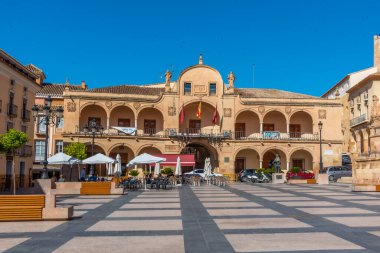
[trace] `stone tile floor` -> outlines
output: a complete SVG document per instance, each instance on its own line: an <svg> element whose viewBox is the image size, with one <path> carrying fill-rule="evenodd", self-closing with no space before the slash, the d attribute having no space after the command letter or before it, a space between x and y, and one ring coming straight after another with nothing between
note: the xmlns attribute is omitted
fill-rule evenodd
<svg viewBox="0 0 380 253"><path fill-rule="evenodd" d="M305 185L240 184L238 183L223 188L205 184L199 187L184 186L180 189L165 191L160 190L136 191L123 196L84 196L60 197L58 205L74 205L75 217L69 221L17 222L0 222L0 252L81 252L134 252L138 253L165 252L181 253L228 252L380 252L380 193L351 193L348 185L334 184L326 186Z"/></svg>

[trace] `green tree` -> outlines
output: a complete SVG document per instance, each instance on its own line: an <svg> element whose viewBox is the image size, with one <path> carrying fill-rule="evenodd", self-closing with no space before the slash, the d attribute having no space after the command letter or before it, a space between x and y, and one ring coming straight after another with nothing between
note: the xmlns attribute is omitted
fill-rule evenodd
<svg viewBox="0 0 380 253"><path fill-rule="evenodd" d="M72 143L71 143L65 147L64 148L64 153L80 160L84 160L87 156L86 150L86 146L84 143L74 142Z"/></svg>
<svg viewBox="0 0 380 253"><path fill-rule="evenodd" d="M16 179L15 166L15 162L16 150L20 148L26 143L28 142L28 138L26 134L23 132L18 131L14 129L10 129L9 131L4 134L0 136L0 151L4 153L11 152L12 156L12 166L13 188L13 193L15 196L16 192Z"/></svg>
<svg viewBox="0 0 380 253"><path fill-rule="evenodd" d="M133 177L137 177L139 173L138 170L132 169L134 170L131 170L129 171L129 175Z"/></svg>

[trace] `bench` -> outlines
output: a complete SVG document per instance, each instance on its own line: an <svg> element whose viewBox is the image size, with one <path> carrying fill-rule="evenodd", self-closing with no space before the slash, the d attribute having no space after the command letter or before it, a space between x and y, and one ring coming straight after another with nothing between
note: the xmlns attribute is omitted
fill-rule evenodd
<svg viewBox="0 0 380 253"><path fill-rule="evenodd" d="M45 206L45 195L2 195L0 198L0 221L9 221L42 220L42 210Z"/></svg>
<svg viewBox="0 0 380 253"><path fill-rule="evenodd" d="M87 195L107 195L111 194L111 182L82 182L81 185L80 194Z"/></svg>

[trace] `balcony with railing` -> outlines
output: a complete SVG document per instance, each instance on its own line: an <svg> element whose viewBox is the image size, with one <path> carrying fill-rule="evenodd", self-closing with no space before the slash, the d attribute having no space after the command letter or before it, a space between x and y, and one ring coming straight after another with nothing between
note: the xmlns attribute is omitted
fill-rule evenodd
<svg viewBox="0 0 380 253"><path fill-rule="evenodd" d="M22 120L25 122L30 122L30 118L31 112L32 111L23 109L21 110Z"/></svg>
<svg viewBox="0 0 380 253"><path fill-rule="evenodd" d="M245 131L236 131L234 135L236 140L283 140L304 141L315 141L319 140L319 134L317 133L306 133L298 132L282 133L278 131L265 131L261 133L249 133Z"/></svg>
<svg viewBox="0 0 380 253"><path fill-rule="evenodd" d="M131 127L111 127L108 129L104 129L101 134L104 137L148 137L161 138L165 138L168 136L167 135L166 131L160 131L156 128L148 128L138 129ZM70 133L64 132L63 135L70 135L89 136L92 134L87 131L86 132L83 126L82 128L76 125L76 130L74 133Z"/></svg>
<svg viewBox="0 0 380 253"><path fill-rule="evenodd" d="M17 117L18 106L17 106L13 104L8 104L7 108L7 112L8 116L12 118Z"/></svg>
<svg viewBox="0 0 380 253"><path fill-rule="evenodd" d="M350 121L350 126L352 127L363 123L368 121L368 119L367 114L363 114L351 120Z"/></svg>
<svg viewBox="0 0 380 253"><path fill-rule="evenodd" d="M224 139L228 139L232 137L232 131L227 130L211 129L193 128L189 128L179 129L171 128L166 130L168 137L175 138L189 137L192 138L208 138L212 137Z"/></svg>

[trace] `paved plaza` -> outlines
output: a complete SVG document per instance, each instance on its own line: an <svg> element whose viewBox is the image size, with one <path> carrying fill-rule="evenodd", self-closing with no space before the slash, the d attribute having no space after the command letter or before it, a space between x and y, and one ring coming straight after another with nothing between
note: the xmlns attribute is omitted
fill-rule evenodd
<svg viewBox="0 0 380 253"><path fill-rule="evenodd" d="M207 252L276 252L280 251L299 252L380 252L380 193L351 193L348 185L334 184L328 186L308 185L232 184L223 188L205 184L200 187L183 186L180 190L161 190L135 191L123 196L80 196L59 198L59 205L75 205L75 218L69 221L17 222L0 222L0 252L128 252L171 252L175 253L188 252L198 253Z"/></svg>

